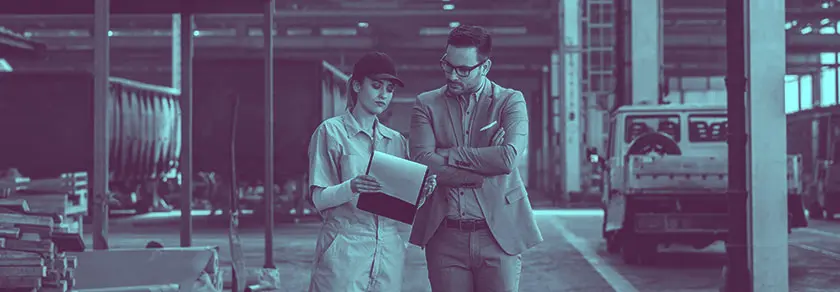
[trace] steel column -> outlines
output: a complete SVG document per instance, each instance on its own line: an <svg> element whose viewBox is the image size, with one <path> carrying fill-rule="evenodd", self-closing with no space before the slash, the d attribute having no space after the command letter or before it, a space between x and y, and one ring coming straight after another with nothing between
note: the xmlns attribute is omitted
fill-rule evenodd
<svg viewBox="0 0 840 292"><path fill-rule="evenodd" d="M730 220L729 237L726 242L726 251L728 258L728 263L725 276L725 286L727 292L752 292L751 275L748 262L747 249L748 238L747 231L748 227L747 206L747 151L746 98L747 74L745 66L746 53L745 40L744 8L746 0L729 0L727 4L727 74L726 79L727 95L728 135L728 172L729 176L728 187L729 191L728 195Z"/></svg>
<svg viewBox="0 0 840 292"><path fill-rule="evenodd" d="M547 193L553 190L551 183L554 178L553 174L554 164L550 154L552 150L554 136L551 125L552 121L552 105L551 78L549 66L543 66L541 77L542 96L540 109L541 113L541 120L542 144L540 150L540 158L539 162L541 166L539 171L541 180L539 184L541 190Z"/></svg>
<svg viewBox="0 0 840 292"><path fill-rule="evenodd" d="M194 187L193 178L194 173L193 164L193 58L194 48L193 44L194 16L192 12L195 3L191 0L183 0L181 6L181 64L181 80L182 84L180 102L182 116L181 129L182 138L181 157L181 172L182 190L180 206L181 214L180 243L182 247L188 247L192 245L192 203Z"/></svg>
<svg viewBox="0 0 840 292"><path fill-rule="evenodd" d="M786 132L777 130L786 128L784 85L786 46L784 41L786 34L783 28L785 21L785 0L746 0L745 13L747 24L745 31L746 48L744 58L746 62L746 74L748 81L746 110L745 114L749 136L747 154L747 174L749 191L748 220L749 232L748 243L752 276L752 285L755 291L788 291L789 283L788 228L787 187Z"/></svg>
<svg viewBox="0 0 840 292"><path fill-rule="evenodd" d="M563 155L559 162L563 167L562 173L563 189L564 194L568 199L572 193L580 193L581 188L583 144L581 140L583 137L581 119L582 88L581 45L582 32L581 25L581 0L563 0L559 6L560 21L558 25L563 31L563 36L558 44L562 59L561 80L562 87L561 110L559 117L562 135L560 135Z"/></svg>
<svg viewBox="0 0 840 292"><path fill-rule="evenodd" d="M555 200L560 196L564 200L568 199L563 191L562 180L563 174L562 157L557 154L562 152L562 139L561 126L562 122L561 103L561 78L562 65L560 53L556 51L551 54L550 77L550 97L548 109L548 134L547 139L549 140L548 155L548 172L549 192L553 195Z"/></svg>
<svg viewBox="0 0 840 292"><path fill-rule="evenodd" d="M172 22L172 26L171 30L172 32L171 41L172 45L171 56L171 65L172 87L180 91L182 83L181 78L181 36L180 32L181 22L181 16L178 14L171 14Z"/></svg>
<svg viewBox="0 0 840 292"><path fill-rule="evenodd" d="M628 0L615 0L615 43L614 48L615 70L614 74L615 82L614 100L613 105L609 110L611 111L623 105L631 104L632 100L631 95L631 85L628 67L629 63L628 57L629 57L628 31L629 25L628 16Z"/></svg>
<svg viewBox="0 0 840 292"><path fill-rule="evenodd" d="M264 268L275 269L274 260L274 232L274 149L274 69L274 24L275 0L264 0L264 27L263 27L265 63L264 67L265 129L265 208L266 212L265 217L265 259Z"/></svg>
<svg viewBox="0 0 840 292"><path fill-rule="evenodd" d="M819 107L823 105L822 96L822 69L816 68L817 69L814 73L809 74L811 79L812 97L812 107Z"/></svg>
<svg viewBox="0 0 840 292"><path fill-rule="evenodd" d="M94 154L93 177L93 201L95 205L93 209L94 229L93 239L94 243L94 249L99 250L108 249L108 218L109 214L108 203L109 161L109 112L108 107L110 96L109 81L110 53L109 32L110 0L96 0L94 15L94 38L95 42L94 51L94 139L93 148Z"/></svg>
<svg viewBox="0 0 840 292"><path fill-rule="evenodd" d="M658 104L660 92L660 63L662 56L662 40L661 36L662 22L662 17L660 0L635 0L630 2L630 32L631 36L630 40L631 80L632 87L631 99L633 104L647 103L652 104Z"/></svg>

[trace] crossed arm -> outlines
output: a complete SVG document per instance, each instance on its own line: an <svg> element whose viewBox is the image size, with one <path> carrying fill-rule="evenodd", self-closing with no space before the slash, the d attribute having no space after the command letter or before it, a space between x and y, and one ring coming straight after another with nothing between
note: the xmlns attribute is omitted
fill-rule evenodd
<svg viewBox="0 0 840 292"><path fill-rule="evenodd" d="M528 134L528 124L527 109L524 98L521 93L515 93L502 109L500 120L505 131L504 142L499 146L469 147L462 146L444 149L437 148L434 130L432 126L428 107L418 99L414 107L411 119L411 129L410 150L413 160L429 166L432 171L438 175L438 183L445 186L454 187L480 187L485 177L508 174L512 172L527 146Z"/></svg>

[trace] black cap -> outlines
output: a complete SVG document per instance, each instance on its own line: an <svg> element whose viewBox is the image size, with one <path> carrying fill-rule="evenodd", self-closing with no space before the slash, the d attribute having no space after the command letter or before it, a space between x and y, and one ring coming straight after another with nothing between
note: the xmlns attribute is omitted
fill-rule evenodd
<svg viewBox="0 0 840 292"><path fill-rule="evenodd" d="M404 87L404 83L397 76L396 67L394 62L387 54L380 52L370 52L361 57L355 64L353 70L352 76L362 76L377 80L390 80L400 87Z"/></svg>

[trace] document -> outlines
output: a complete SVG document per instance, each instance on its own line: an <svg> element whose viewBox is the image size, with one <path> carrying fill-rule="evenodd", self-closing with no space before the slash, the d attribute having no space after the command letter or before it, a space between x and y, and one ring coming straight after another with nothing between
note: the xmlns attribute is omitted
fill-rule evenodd
<svg viewBox="0 0 840 292"><path fill-rule="evenodd" d="M416 210L420 207L422 187L429 170L426 166L415 162L374 150L371 156L366 174L375 177L382 186L382 192L376 193L361 193L356 208L412 225Z"/></svg>

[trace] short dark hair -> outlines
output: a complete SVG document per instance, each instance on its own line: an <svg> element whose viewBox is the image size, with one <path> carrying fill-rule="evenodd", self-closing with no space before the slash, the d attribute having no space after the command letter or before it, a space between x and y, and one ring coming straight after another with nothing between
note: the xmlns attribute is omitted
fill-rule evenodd
<svg viewBox="0 0 840 292"><path fill-rule="evenodd" d="M448 37L447 45L460 48L469 47L473 47L477 48L478 54L482 61L490 58L492 54L492 38L489 32L484 28L480 26L466 25L459 25L451 31Z"/></svg>

